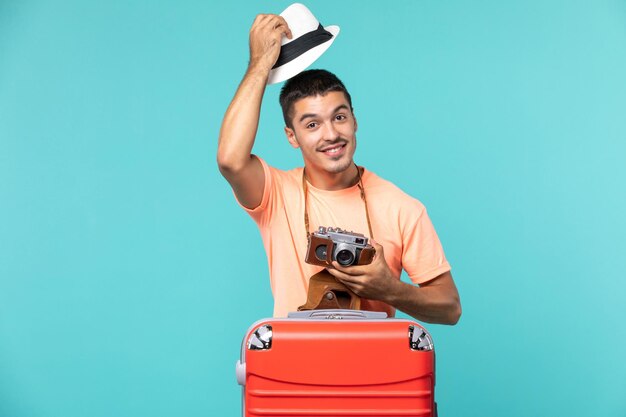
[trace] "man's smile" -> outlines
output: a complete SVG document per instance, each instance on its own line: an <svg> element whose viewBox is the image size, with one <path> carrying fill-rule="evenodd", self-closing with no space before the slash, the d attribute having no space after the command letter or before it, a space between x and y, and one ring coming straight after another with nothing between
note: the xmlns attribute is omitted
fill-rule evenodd
<svg viewBox="0 0 626 417"><path fill-rule="evenodd" d="M324 147L318 150L321 152L329 156L337 156L341 154L343 154L343 150L344 150L347 143L343 140L342 142L327 146Z"/></svg>

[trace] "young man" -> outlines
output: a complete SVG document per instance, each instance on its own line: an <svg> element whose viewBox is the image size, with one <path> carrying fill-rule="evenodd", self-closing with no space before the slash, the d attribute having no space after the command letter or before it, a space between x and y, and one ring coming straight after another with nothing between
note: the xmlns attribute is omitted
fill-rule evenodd
<svg viewBox="0 0 626 417"><path fill-rule="evenodd" d="M419 320L432 323L455 324L461 315L459 296L441 246L423 205L388 182L354 163L357 123L352 110L351 98L344 85L331 73L320 70L306 71L287 81L282 89L280 99L286 124L285 131L289 143L302 152L305 167L284 172L269 166L261 159L251 154L258 125L261 103L269 73L279 55L282 35L292 38L286 20L276 15L258 15L250 30L250 60L248 69L225 115L220 134L217 160L220 170L233 189L239 203L252 217L259 226L269 261L271 286L275 301L274 316L284 316L306 302L309 278L323 268L304 263L308 232L315 232L319 226L330 226L365 234L377 251L373 261L370 265L342 267L335 262L329 272L363 299L362 308L371 310L386 311L391 317L398 309ZM406 270L414 285L399 281L402 269Z"/></svg>

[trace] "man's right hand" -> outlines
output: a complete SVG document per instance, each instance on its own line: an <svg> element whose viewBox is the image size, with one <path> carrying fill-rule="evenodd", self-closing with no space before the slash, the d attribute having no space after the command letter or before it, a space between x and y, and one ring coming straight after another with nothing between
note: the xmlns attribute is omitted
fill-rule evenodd
<svg viewBox="0 0 626 417"><path fill-rule="evenodd" d="M292 34L284 18L278 15L268 14L261 14L256 17L250 30L249 42L250 48L250 60L249 67L262 70L269 72L276 62L280 53L282 36L284 35L291 40Z"/></svg>

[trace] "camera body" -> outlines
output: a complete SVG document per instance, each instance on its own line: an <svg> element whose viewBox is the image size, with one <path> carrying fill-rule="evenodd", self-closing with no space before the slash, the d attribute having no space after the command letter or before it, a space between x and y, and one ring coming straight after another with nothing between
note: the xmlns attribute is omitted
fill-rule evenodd
<svg viewBox="0 0 626 417"><path fill-rule="evenodd" d="M308 246L305 261L310 264L328 267L332 267L332 261L337 261L341 266L362 265L371 263L375 253L375 249L368 243L368 239L362 234L352 232L348 232L339 228L327 227L320 226L318 231L311 234L309 238Z"/></svg>

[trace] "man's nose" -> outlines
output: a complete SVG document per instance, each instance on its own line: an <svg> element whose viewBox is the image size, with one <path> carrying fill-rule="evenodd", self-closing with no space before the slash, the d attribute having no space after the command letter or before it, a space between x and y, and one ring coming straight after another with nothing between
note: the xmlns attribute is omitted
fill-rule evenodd
<svg viewBox="0 0 626 417"><path fill-rule="evenodd" d="M334 140L338 138L339 136L338 132L334 125L331 121L324 123L324 139L327 140Z"/></svg>

